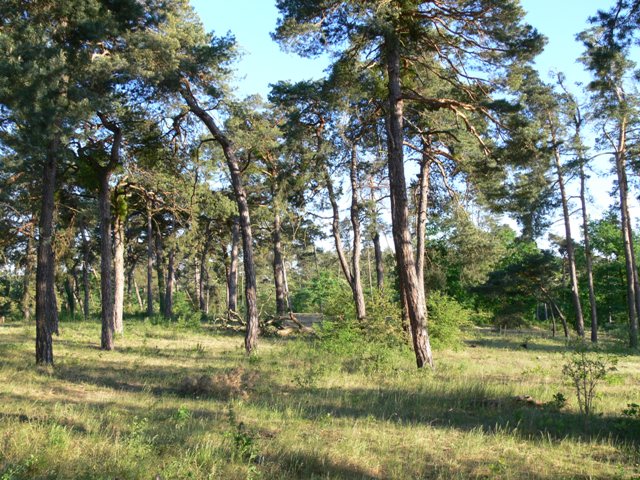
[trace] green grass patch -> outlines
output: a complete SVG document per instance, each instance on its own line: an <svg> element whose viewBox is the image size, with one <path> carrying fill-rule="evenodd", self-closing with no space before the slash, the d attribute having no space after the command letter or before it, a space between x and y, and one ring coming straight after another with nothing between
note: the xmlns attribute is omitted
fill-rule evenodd
<svg viewBox="0 0 640 480"><path fill-rule="evenodd" d="M402 342L365 341L356 326L327 325L318 339L262 339L258 356L244 356L241 336L216 331L206 323L190 329L184 325L139 321L129 322L113 353L99 350L99 325L94 322L63 322L61 336L54 339L55 367L41 370L33 365L34 326L16 323L0 326L0 479L62 478L133 479L165 478L285 479L490 478L519 479L568 478L637 478L640 474L639 357L632 354L620 355L615 374L600 384L594 402L594 414L585 423L571 386L561 374L568 348L563 341L528 335L526 350L521 337L500 336L487 331L469 330L462 347L435 351L436 371L415 369L412 353Z"/></svg>

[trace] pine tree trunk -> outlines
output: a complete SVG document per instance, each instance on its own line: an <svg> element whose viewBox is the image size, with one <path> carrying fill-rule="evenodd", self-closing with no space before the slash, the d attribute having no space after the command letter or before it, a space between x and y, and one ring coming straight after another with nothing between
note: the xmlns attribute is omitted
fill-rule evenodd
<svg viewBox="0 0 640 480"><path fill-rule="evenodd" d="M147 205L147 293L147 317L152 317L154 313L153 303L153 268L154 264L153 231L153 220L150 205Z"/></svg>
<svg viewBox="0 0 640 480"><path fill-rule="evenodd" d="M115 216L114 229L114 322L114 331L119 334L124 334L124 329L123 321L125 274L124 262L125 244L125 233L124 220L119 213Z"/></svg>
<svg viewBox="0 0 640 480"><path fill-rule="evenodd" d="M55 299L55 260L52 246L53 236L54 199L57 161L56 156L57 142L52 142L46 157L43 171L42 190L42 200L39 224L39 236L37 256L36 277L36 364L53 365L53 356L52 333L57 330L57 311Z"/></svg>
<svg viewBox="0 0 640 480"><path fill-rule="evenodd" d="M284 316L286 313L286 302L283 260L281 238L281 222L278 207L274 205L274 219L273 228L274 228L272 236L273 240L273 266L276 302L276 316Z"/></svg>
<svg viewBox="0 0 640 480"><path fill-rule="evenodd" d="M392 227L397 265L402 280L401 284L407 303L417 367L421 368L425 365L434 366L427 326L427 314L424 293L421 289L417 276L409 222L407 191L404 167L403 105L400 74L400 46L397 39L389 35L385 40L388 80L389 106L387 125L388 133L388 168L390 188Z"/></svg>
<svg viewBox="0 0 640 480"><path fill-rule="evenodd" d="M201 275L199 257L197 254L194 260L194 287L196 300L195 303L195 308L198 308L202 313L203 309L203 302L201 284L202 284L201 279Z"/></svg>
<svg viewBox="0 0 640 480"><path fill-rule="evenodd" d="M24 263L24 275L22 289L23 287L21 302L21 309L24 320L28 322L30 320L31 310L31 294L30 290L31 286L31 279L33 272L34 263L33 246L33 226L28 233L27 240Z"/></svg>
<svg viewBox="0 0 640 480"><path fill-rule="evenodd" d="M635 257L633 249L632 236L630 229L628 202L628 185L626 171L626 161L625 157L626 141L626 122L624 119L620 126L618 146L615 158L618 181L618 187L620 199L621 225L621 231L623 240L625 259L627 290L627 300L629 320L629 343L631 348L638 348L638 311L636 297L637 274L635 271Z"/></svg>
<svg viewBox="0 0 640 480"><path fill-rule="evenodd" d="M356 316L358 321L363 322L366 317L366 308L362 284L360 263L361 257L361 240L360 221L359 217L360 213L359 198L359 187L357 167L358 167L357 147L355 141L351 147L350 166L351 200L350 216L353 233L352 270L352 280L351 284L356 310Z"/></svg>
<svg viewBox="0 0 640 480"><path fill-rule="evenodd" d="M105 169L100 172L99 178L100 184L98 197L98 201L100 221L100 235L101 241L100 245L101 259L100 265L101 269L101 349L106 350L113 350L114 346L114 322L113 296L111 276L112 274L112 253L111 230L111 208L109 179L110 173Z"/></svg>
<svg viewBox="0 0 640 480"><path fill-rule="evenodd" d="M288 312L292 312L292 309L290 297L290 293L288 279L286 264L287 263L283 261L282 265L283 267L283 273L284 287L286 303L286 309Z"/></svg>
<svg viewBox="0 0 640 480"><path fill-rule="evenodd" d="M200 260L199 268L200 270L199 279L199 305L202 312L206 312L205 289L205 282L207 277L206 266L206 255L204 251Z"/></svg>
<svg viewBox="0 0 640 480"><path fill-rule="evenodd" d="M560 192L565 230L565 235L570 278L572 299L575 313L576 325L576 330L579 336L584 338L584 321L580 297L573 241L571 232L570 217L568 202L565 186L557 140L555 133L552 126L552 140L554 144L553 152L555 161L556 171Z"/></svg>
<svg viewBox="0 0 640 480"><path fill-rule="evenodd" d="M591 342L598 342L598 317L593 272L593 265L588 224L588 218L586 202L586 193L584 164L581 160L580 167L580 197L582 212L582 224L584 241L585 257L590 306L591 318Z"/></svg>
<svg viewBox="0 0 640 480"><path fill-rule="evenodd" d="M164 318L170 319L173 315L173 299L175 287L175 248L173 247L169 249L168 260L167 280L165 297L164 304Z"/></svg>
<svg viewBox="0 0 640 480"><path fill-rule="evenodd" d="M228 294L227 299L228 303L227 308L229 312L237 312L238 296L238 272L240 236L238 219L234 219L232 226L232 237L229 267L227 277L227 286Z"/></svg>
<svg viewBox="0 0 640 480"><path fill-rule="evenodd" d="M135 278L134 276L133 280L133 284L136 295L136 296L140 310L142 311L144 307L143 306L142 297L141 299L139 287Z"/></svg>
<svg viewBox="0 0 640 480"><path fill-rule="evenodd" d="M376 276L377 286L378 290L383 290L384 286L384 267L382 250L381 248L380 235L378 231L376 231L372 238L374 249L376 269Z"/></svg>
<svg viewBox="0 0 640 480"><path fill-rule="evenodd" d="M83 251L82 258L82 274L83 296L83 312L84 320L87 321L90 313L90 280L89 276L90 262L90 246L86 231L86 226L83 222L80 226L80 231L82 238L82 247Z"/></svg>
<svg viewBox="0 0 640 480"><path fill-rule="evenodd" d="M64 288L67 306L67 309L72 318L75 319L75 298L73 293L73 289L72 278L70 274L67 274L65 278L64 284Z"/></svg>
<svg viewBox="0 0 640 480"><path fill-rule="evenodd" d="M155 256L156 260L155 264L156 270L158 289L159 313L164 316L165 314L165 290L166 286L165 281L165 262L163 250L163 241L159 225L156 230L155 239Z"/></svg>
<svg viewBox="0 0 640 480"><path fill-rule="evenodd" d="M238 209L243 247L243 262L245 274L245 294L247 327L245 337L245 350L249 355L257 348L258 328L257 287L255 265L253 254L253 240L250 215L246 192L242 178L242 173L235 149L231 142L216 125L212 116L198 105L187 83L183 80L183 97L191 110L205 125L222 148L227 164Z"/></svg>
<svg viewBox="0 0 640 480"><path fill-rule="evenodd" d="M426 296L424 281L425 255L426 226L427 220L428 197L430 184L430 171L431 163L428 150L430 147L427 142L423 140L422 149L423 147L422 159L420 163L419 189L418 194L418 210L416 230L417 244L417 255L416 270L420 287Z"/></svg>

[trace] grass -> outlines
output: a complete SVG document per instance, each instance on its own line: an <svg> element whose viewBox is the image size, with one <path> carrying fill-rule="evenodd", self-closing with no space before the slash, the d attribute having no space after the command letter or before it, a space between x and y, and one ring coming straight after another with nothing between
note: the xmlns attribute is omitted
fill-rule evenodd
<svg viewBox="0 0 640 480"><path fill-rule="evenodd" d="M464 349L436 351L437 371L416 371L410 351L390 351L379 356L372 350L331 355L321 343L300 339L262 338L259 355L248 359L242 351L242 336L205 328L196 330L131 321L113 353L99 350L99 323L62 323L62 337L54 339L55 368L36 368L33 364L33 325L11 323L0 326L0 479L54 478L123 479L223 478L228 479L361 479L502 478L506 479L597 478L640 478L640 419L622 415L628 403L640 403L640 357L618 352L617 372L599 386L595 416L584 422L570 386L561 376L567 349L560 340L528 338L526 351L520 338L505 338L489 332L472 332ZM570 401L560 411L552 406L553 395L560 392ZM537 403L516 400L521 395L530 395ZM189 386L207 380L204 388Z"/></svg>

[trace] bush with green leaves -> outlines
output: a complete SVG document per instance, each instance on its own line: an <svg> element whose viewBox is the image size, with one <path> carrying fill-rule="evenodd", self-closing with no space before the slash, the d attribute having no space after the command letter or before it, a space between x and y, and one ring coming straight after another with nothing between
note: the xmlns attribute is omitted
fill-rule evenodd
<svg viewBox="0 0 640 480"><path fill-rule="evenodd" d="M459 348L462 344L462 332L465 327L471 326L472 311L466 308L454 299L438 291L434 291L429 294L427 302L429 323L429 332L433 348Z"/></svg>
<svg viewBox="0 0 640 480"><path fill-rule="evenodd" d="M564 365L562 371L565 376L571 383L575 390L580 412L587 416L593 413L593 404L596 394L596 387L607 375L607 374L615 369L616 360L611 357L607 357L603 355L596 350L592 350L582 341L581 341L575 345L575 351L570 357Z"/></svg>
<svg viewBox="0 0 640 480"><path fill-rule="evenodd" d="M177 321L177 326L181 328L192 329L201 329L202 313L196 309L183 292L177 292L174 294L173 305L173 314Z"/></svg>
<svg viewBox="0 0 640 480"><path fill-rule="evenodd" d="M326 316L334 319L341 318L346 319L351 318L355 318L355 309L351 289L344 279L331 272L325 271L320 273L304 284L292 297L292 305L295 312L302 313L316 313L321 312Z"/></svg>

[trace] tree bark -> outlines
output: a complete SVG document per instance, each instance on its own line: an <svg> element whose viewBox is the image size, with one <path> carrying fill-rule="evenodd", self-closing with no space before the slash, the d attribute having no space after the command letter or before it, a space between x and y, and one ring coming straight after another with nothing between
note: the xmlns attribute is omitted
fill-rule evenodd
<svg viewBox="0 0 640 480"><path fill-rule="evenodd" d="M286 300L284 274L284 270L281 237L281 225L280 214L277 206L274 201L274 218L272 240L273 238L273 266L276 302L276 316L282 316L286 314Z"/></svg>
<svg viewBox="0 0 640 480"><path fill-rule="evenodd" d="M201 275L200 263L199 259L199 255L197 254L194 260L194 287L196 300L195 301L195 308L198 308L200 312L204 311L203 304L203 298Z"/></svg>
<svg viewBox="0 0 640 480"><path fill-rule="evenodd" d="M377 286L378 290L383 290L384 286L384 267L382 249L381 250L380 234L376 230L372 238L374 249L375 260L376 268L376 276Z"/></svg>
<svg viewBox="0 0 640 480"><path fill-rule="evenodd" d="M428 199L430 184L430 172L431 162L428 151L429 147L428 142L423 140L423 147L422 159L420 163L419 189L418 192L418 210L416 230L417 244L417 257L416 268L419 285L423 292L425 291L424 279L425 257L426 226L427 220Z"/></svg>
<svg viewBox="0 0 640 480"><path fill-rule="evenodd" d="M323 163L324 178L332 211L332 234L341 270L351 289L356 309L356 316L359 321L363 321L366 316L366 308L362 289L360 267L360 253L361 237L359 225L359 205L357 195L358 191L357 176L357 159L355 147L352 147L350 167L350 179L352 190L350 213L350 218L353 230L353 249L350 266L343 248L340 227L340 217L338 201L328 167ZM319 152L322 146L318 145ZM318 143L321 143L319 138Z"/></svg>
<svg viewBox="0 0 640 480"><path fill-rule="evenodd" d="M72 318L75 319L75 313L76 307L72 280L73 278L69 272L65 277L64 286L65 295L66 297L67 309Z"/></svg>
<svg viewBox="0 0 640 480"><path fill-rule="evenodd" d="M190 109L205 125L223 150L229 171L238 209L243 246L243 261L245 273L245 288L246 318L247 326L245 338L245 350L249 355L257 348L258 328L257 289L255 266L253 255L253 241L249 208L245 189L242 178L242 173L235 149L232 143L217 126L212 116L199 105L193 95L187 82L183 80L182 91L183 97Z"/></svg>
<svg viewBox="0 0 640 480"><path fill-rule="evenodd" d="M55 260L52 246L53 238L53 220L55 208L54 200L56 176L58 140L50 142L44 164L42 182L42 200L39 223L39 236L37 256L36 279L36 364L53 365L53 356L52 333L57 331L58 315L55 297Z"/></svg>
<svg viewBox="0 0 640 480"><path fill-rule="evenodd" d="M551 127L551 137L553 144L553 153L555 162L556 172L561 199L565 231L565 235L571 287L571 293L575 314L576 326L576 330L579 336L584 338L584 321L582 307L579 293L579 289L573 241L571 232L570 217L568 202L565 186L557 137L553 124Z"/></svg>
<svg viewBox="0 0 640 480"><path fill-rule="evenodd" d="M98 198L100 225L101 276L101 348L104 350L113 350L114 346L114 320L113 295L111 278L112 272L112 253L111 230L111 212L110 189L109 182L110 172L106 169L101 169L99 177L100 184Z"/></svg>
<svg viewBox="0 0 640 480"><path fill-rule="evenodd" d="M619 135L615 158L620 202L621 222L621 230L624 248L627 286L627 300L629 320L629 343L631 348L638 348L638 327L637 282L637 272L635 272L635 256L633 248L632 233L630 227L628 200L628 186L626 170L626 132L627 124L626 119L623 119L619 128Z"/></svg>
<svg viewBox="0 0 640 480"><path fill-rule="evenodd" d="M434 366L427 326L427 314L424 294L418 281L409 225L408 201L404 165L403 106L400 71L400 47L398 39L388 33L385 41L389 102L387 115L388 143L388 168L390 188L392 227L396 258L401 279L400 283L406 299L411 327L413 343L417 366L421 368L425 365Z"/></svg>
<svg viewBox="0 0 640 480"><path fill-rule="evenodd" d="M175 247L171 247L169 250L168 259L167 280L164 304L164 318L170 319L173 315L173 299L175 287Z"/></svg>
<svg viewBox="0 0 640 480"><path fill-rule="evenodd" d="M90 313L90 281L89 277L90 259L90 246L86 231L86 226L83 224L80 229L81 231L83 247L82 272L83 294L83 310L84 320L87 321Z"/></svg>
<svg viewBox="0 0 640 480"><path fill-rule="evenodd" d="M153 231L153 221L151 207L149 201L147 204L147 317L152 317L154 313L153 302L153 268L154 264Z"/></svg>
<svg viewBox="0 0 640 480"><path fill-rule="evenodd" d="M358 321L363 322L366 317L366 308L364 294L362 285L360 261L361 259L361 249L360 212L360 206L358 197L359 193L357 147L354 141L351 147L350 166L351 200L350 217L353 234L352 259L352 278L351 284L356 310L356 316Z"/></svg>
<svg viewBox="0 0 640 480"><path fill-rule="evenodd" d="M586 190L585 181L586 177L585 173L583 160L581 158L580 165L580 197L582 213L582 225L584 241L587 279L588 285L590 306L591 322L591 341L595 343L598 341L598 320L597 307L594 284L592 255L590 243L590 238L588 226L588 218L586 202Z"/></svg>
<svg viewBox="0 0 640 480"><path fill-rule="evenodd" d="M155 256L156 260L155 264L157 277L158 290L159 310L161 315L165 316L165 290L166 286L165 281L165 262L163 250L163 240L159 225L158 227L157 225L155 237Z"/></svg>
<svg viewBox="0 0 640 480"><path fill-rule="evenodd" d="M232 233L230 257L227 278L227 288L228 292L227 301L227 308L229 312L237 312L238 290L238 274L239 252L240 237L239 224L237 219L233 220L231 233Z"/></svg>
<svg viewBox="0 0 640 480"><path fill-rule="evenodd" d="M134 276L133 281L133 285L135 290L136 296L140 310L142 311L143 307L143 304L138 285L136 280Z"/></svg>
<svg viewBox="0 0 640 480"><path fill-rule="evenodd" d="M114 229L114 322L114 331L119 334L124 334L123 318L125 277L124 255L125 251L125 232L124 219L118 211L115 216Z"/></svg>

